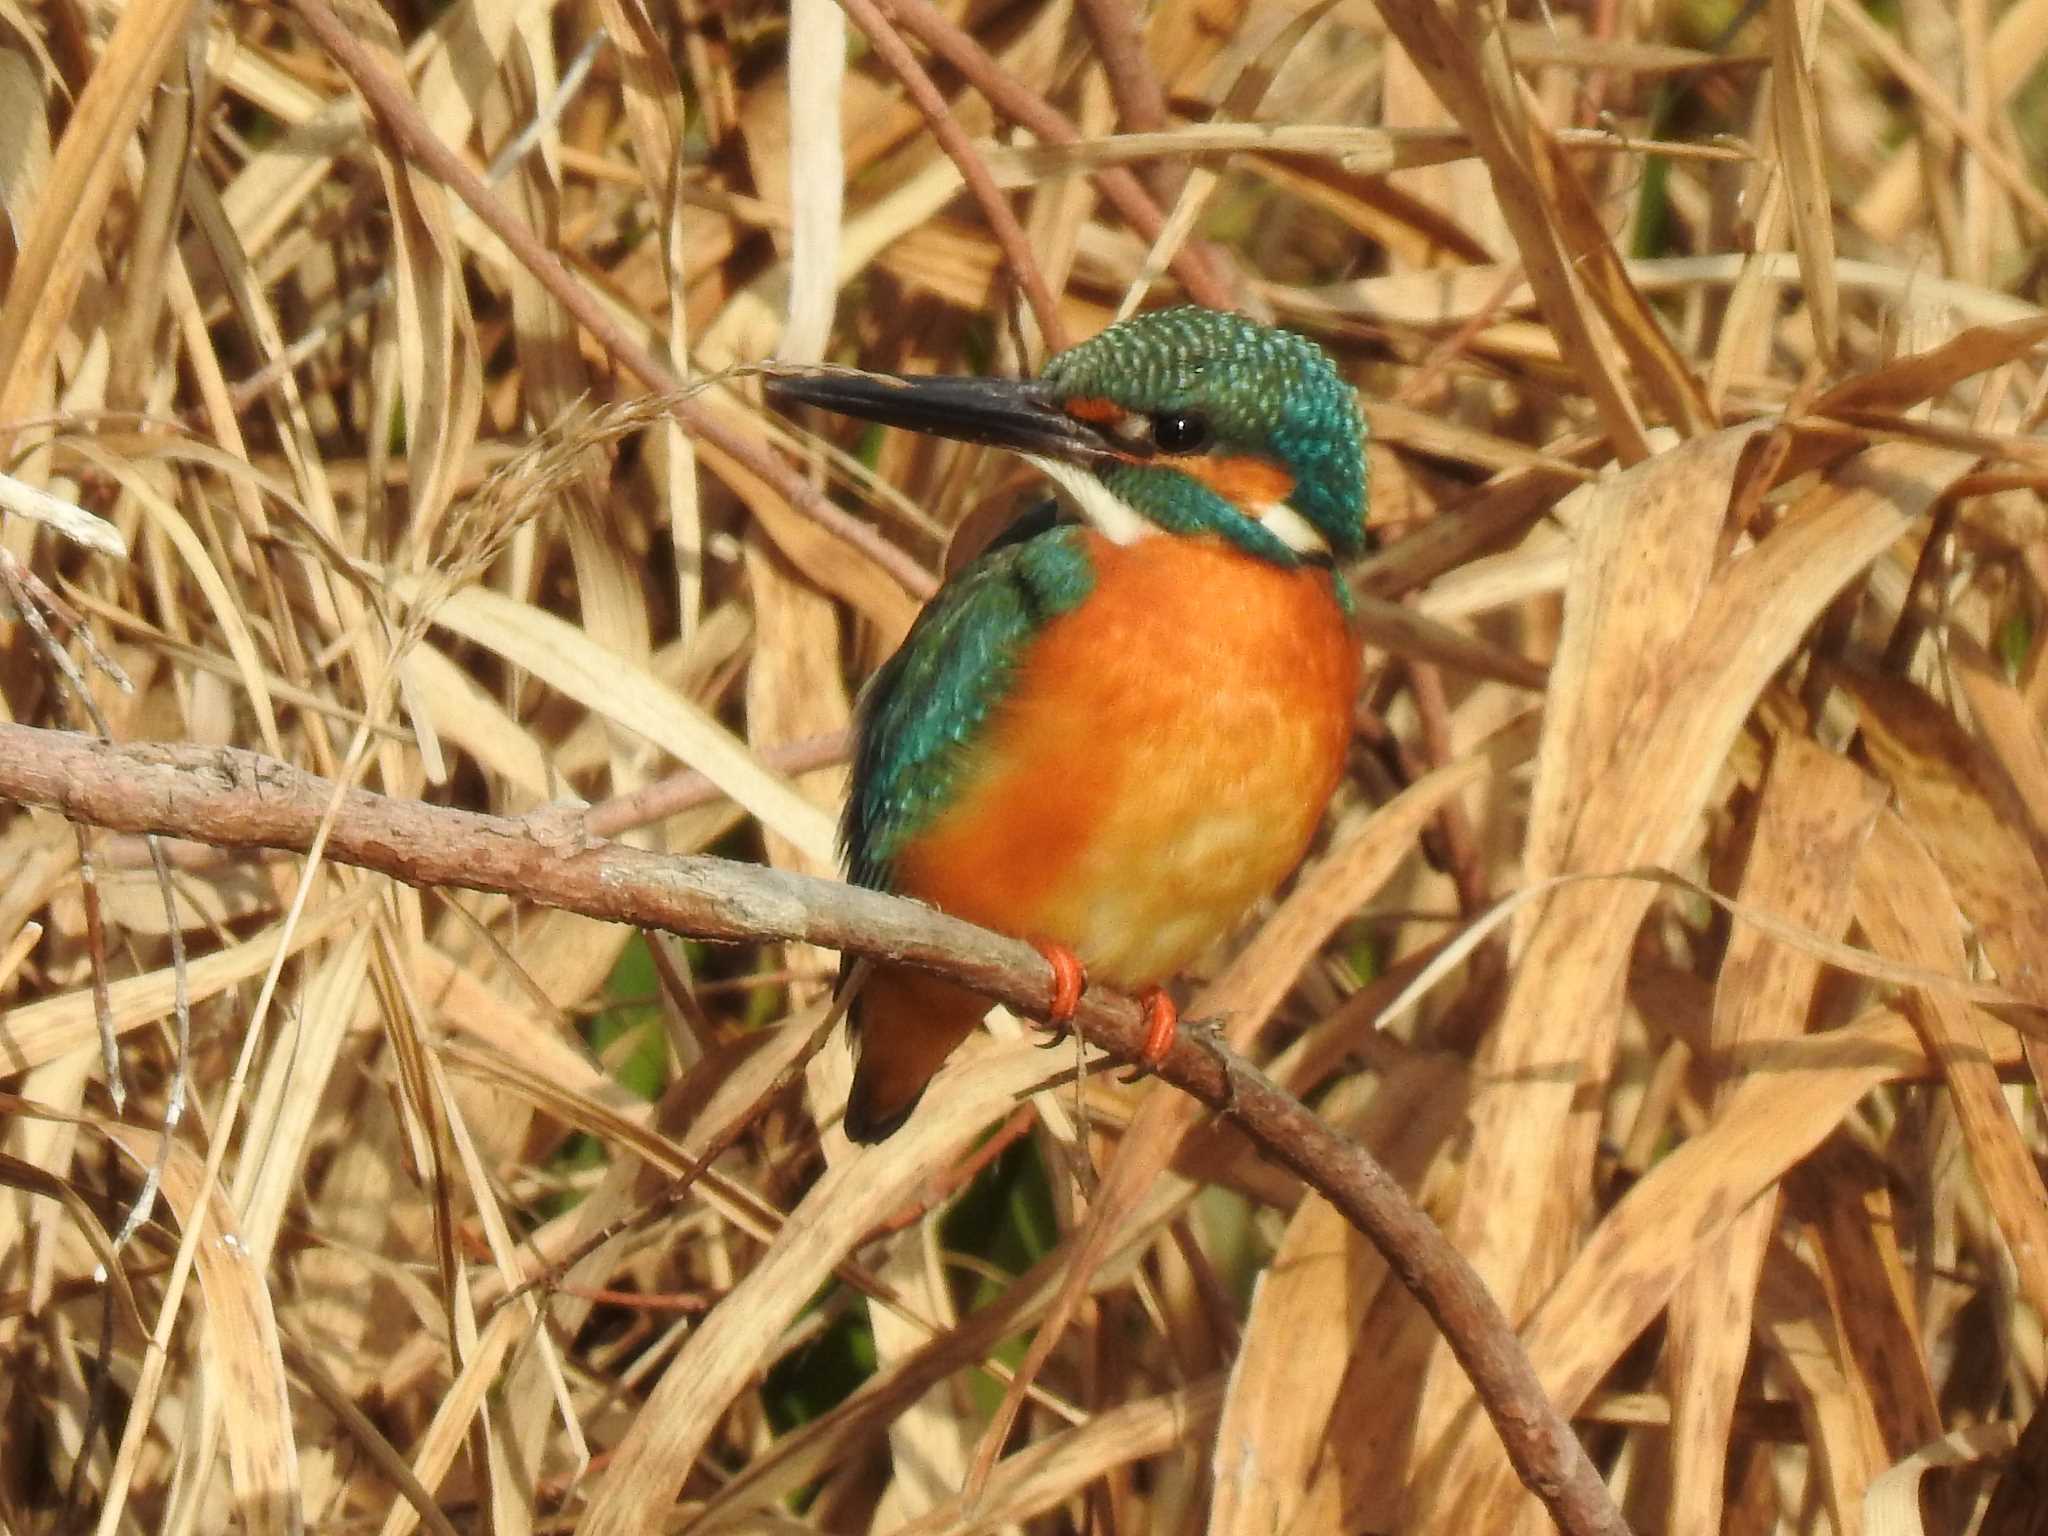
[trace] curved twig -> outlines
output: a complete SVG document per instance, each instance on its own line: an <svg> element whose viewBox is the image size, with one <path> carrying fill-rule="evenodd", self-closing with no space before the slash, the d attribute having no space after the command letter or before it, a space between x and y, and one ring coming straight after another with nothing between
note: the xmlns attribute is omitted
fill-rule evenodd
<svg viewBox="0 0 2048 1536"><path fill-rule="evenodd" d="M1076 143L1080 136L1073 123L1039 95L1006 73L978 42L946 18L929 0L879 0L882 9L896 24L961 72L1002 115L1011 119L1048 144ZM1155 242L1167 218L1134 174L1121 167L1101 166L1093 172L1097 188L1146 242ZM1171 265L1192 300L1207 307L1228 309L1236 306L1228 280L1205 255L1193 247L1183 245Z"/></svg>
<svg viewBox="0 0 2048 1536"><path fill-rule="evenodd" d="M941 92L902 37L873 0L839 0L843 9L900 81L942 149L953 160L989 224L1012 275L1034 315L1048 352L1065 350L1067 340L1058 305L1032 253L1026 233L968 135L960 127Z"/></svg>

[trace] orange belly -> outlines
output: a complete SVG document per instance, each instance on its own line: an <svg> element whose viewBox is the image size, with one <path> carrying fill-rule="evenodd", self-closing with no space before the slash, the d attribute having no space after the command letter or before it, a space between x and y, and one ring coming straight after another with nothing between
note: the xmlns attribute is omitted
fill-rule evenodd
<svg viewBox="0 0 2048 1536"><path fill-rule="evenodd" d="M1124 547L1090 534L1098 585L1080 607L1048 623L970 758L958 801L920 832L895 862L900 890L986 927L1072 947L1095 978L1126 989L1161 981L1184 967L1285 878L1304 852L1343 767L1357 682L1357 651L1323 571L1282 570L1213 541L1158 535Z"/></svg>

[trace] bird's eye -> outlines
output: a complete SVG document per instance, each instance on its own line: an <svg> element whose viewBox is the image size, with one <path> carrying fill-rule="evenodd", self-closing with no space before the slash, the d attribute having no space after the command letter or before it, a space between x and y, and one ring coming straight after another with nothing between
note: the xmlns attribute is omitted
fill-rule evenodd
<svg viewBox="0 0 2048 1536"><path fill-rule="evenodd" d="M1186 454L1195 452L1207 446L1210 440L1209 424L1202 415L1190 412L1171 412L1154 415L1150 422L1151 438L1157 450L1169 454Z"/></svg>

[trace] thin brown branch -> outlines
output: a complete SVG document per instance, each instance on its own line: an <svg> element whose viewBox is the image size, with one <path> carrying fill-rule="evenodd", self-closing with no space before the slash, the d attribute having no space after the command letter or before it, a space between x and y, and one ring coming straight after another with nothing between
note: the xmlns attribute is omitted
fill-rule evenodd
<svg viewBox="0 0 2048 1536"><path fill-rule="evenodd" d="M1079 0L1077 8L1095 46L1123 131L1136 134L1161 131L1169 125L1165 93L1145 51L1143 27L1133 0ZM1154 195L1162 207L1171 207L1185 178L1186 164L1163 160L1152 167L1148 176Z"/></svg>
<svg viewBox="0 0 2048 1536"><path fill-rule="evenodd" d="M794 508L873 560L915 597L928 598L937 588L936 578L871 528L833 504L791 467L697 401L680 396L685 384L571 274L563 259L514 216L478 174L436 135L402 83L391 76L324 0L288 0L293 11L348 76L373 113L410 157L449 187L506 246L562 307L630 373L656 393L674 394L668 409L687 430L712 442L750 472L764 480Z"/></svg>
<svg viewBox="0 0 2048 1536"><path fill-rule="evenodd" d="M86 826L74 823L78 862L81 903L95 1015L98 1022L103 1067L107 1081L108 1094L117 1115L126 1109L126 1087L120 1052L118 1032L112 1014L103 913L93 843Z"/></svg>
<svg viewBox="0 0 2048 1536"><path fill-rule="evenodd" d="M1053 982L1049 965L1029 944L980 929L910 901L825 880L703 856L664 856L617 844L571 837L542 840L526 822L347 790L274 759L232 748L158 744L115 747L75 734L0 723L0 797L115 830L172 836L237 847L307 848L334 804L324 856L420 886L454 886L506 895L582 914L726 942L797 941L902 962L948 976L1024 1013L1040 1009ZM1157 1075L1233 1119L1260 1150L1304 1179L1368 1237L1436 1322L1472 1381L1522 1480L1570 1536L1620 1536L1628 1529L1568 1423L1553 1408L1506 1319L1469 1264L1379 1164L1250 1064L1198 1030L1184 1030ZM1147 1029L1140 1008L1128 998L1091 989L1074 1020L1090 1040L1126 1062L1138 1059Z"/></svg>
<svg viewBox="0 0 2048 1536"><path fill-rule="evenodd" d="M1048 350L1058 352L1068 345L1058 305L1030 249L1027 234L970 139L953 116L945 98L902 37L873 0L840 0L841 6L901 83L923 116L940 146L955 164L989 224L1012 276L1033 312Z"/></svg>
<svg viewBox="0 0 2048 1536"><path fill-rule="evenodd" d="M665 820L684 811L725 798L725 791L697 769L681 769L633 792L593 804L587 812L585 826L591 836L608 837ZM755 752L762 765L781 775L797 775L846 762L851 748L851 731L840 729L809 736Z"/></svg>
<svg viewBox="0 0 2048 1536"><path fill-rule="evenodd" d="M725 790L697 769L681 768L631 793L596 801L581 813L583 830L593 837L615 837L630 830L658 823L689 810L728 798ZM851 731L837 728L755 751L760 765L780 775L795 776L846 762L851 748ZM171 868L214 879L239 866L224 850L199 844L173 842L161 845ZM123 837L108 839L101 860L109 870L132 870L150 865L153 856L145 839Z"/></svg>
<svg viewBox="0 0 2048 1536"><path fill-rule="evenodd" d="M1436 824L1448 870L1456 885L1461 912L1470 918L1492 904L1492 893L1477 851L1471 821L1462 801L1454 796L1439 813ZM1449 704L1439 666L1410 657L1402 659L1420 724L1427 767L1432 769L1450 762L1454 756Z"/></svg>
<svg viewBox="0 0 2048 1536"><path fill-rule="evenodd" d="M876 0L886 15L961 72L999 112L1049 144L1072 144L1081 137L1073 123L1036 93L1010 76L983 47L925 0ZM1165 224L1165 216L1133 173L1120 167L1101 167L1092 174L1099 191L1144 240L1156 243ZM1170 265L1193 301L1214 308L1235 307L1230 283L1198 248L1184 245Z"/></svg>
<svg viewBox="0 0 2048 1536"><path fill-rule="evenodd" d="M1143 30L1131 0L1080 0L1077 8L1093 40L1124 130L1133 133L1155 132L1167 127L1166 97L1144 49Z"/></svg>

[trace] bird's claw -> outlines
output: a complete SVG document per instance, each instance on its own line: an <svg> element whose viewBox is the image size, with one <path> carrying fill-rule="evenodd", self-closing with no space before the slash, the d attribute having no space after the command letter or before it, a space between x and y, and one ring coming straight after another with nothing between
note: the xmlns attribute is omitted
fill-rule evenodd
<svg viewBox="0 0 2048 1536"><path fill-rule="evenodd" d="M1163 987L1153 985L1139 994L1138 1000L1144 1012L1146 1032L1132 1070L1121 1079L1126 1084L1135 1083L1152 1074L1170 1053L1178 1032L1179 1024L1178 1009L1171 996Z"/></svg>
<svg viewBox="0 0 2048 1536"><path fill-rule="evenodd" d="M1052 942L1033 940L1032 945L1053 971L1053 983L1043 1025L1052 1034L1042 1048L1055 1048L1064 1042L1087 984L1085 968L1073 949Z"/></svg>

